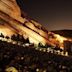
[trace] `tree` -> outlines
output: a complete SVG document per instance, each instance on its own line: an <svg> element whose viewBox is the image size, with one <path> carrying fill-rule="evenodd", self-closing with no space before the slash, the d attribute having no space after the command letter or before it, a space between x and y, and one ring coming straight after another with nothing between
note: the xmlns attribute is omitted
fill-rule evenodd
<svg viewBox="0 0 72 72"><path fill-rule="evenodd" d="M4 35L1 33L0 37L4 38Z"/></svg>
<svg viewBox="0 0 72 72"><path fill-rule="evenodd" d="M4 37L7 39L9 39L9 36Z"/></svg>
<svg viewBox="0 0 72 72"><path fill-rule="evenodd" d="M16 41L17 39L15 34L14 33L11 37L11 39Z"/></svg>

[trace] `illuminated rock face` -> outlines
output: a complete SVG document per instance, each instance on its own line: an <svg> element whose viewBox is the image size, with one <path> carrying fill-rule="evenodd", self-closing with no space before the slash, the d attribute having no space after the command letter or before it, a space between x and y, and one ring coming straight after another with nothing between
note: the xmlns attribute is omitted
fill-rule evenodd
<svg viewBox="0 0 72 72"><path fill-rule="evenodd" d="M10 26L17 31L18 31L19 34L24 34L22 35L26 34L27 34L27 35L29 38L30 42L35 42L33 43L37 44L41 42L44 46L47 42L47 44L53 45L55 44L50 43L47 36L47 32L44 32L46 31L42 29L44 29L41 25L36 22L32 20L27 20L29 19L23 18L21 16L21 12L17 9L19 9L18 5L17 5L15 0L10 0L12 1L8 0L3 1L5 0L1 0L0 3L1 7L0 5L0 18L6 21L8 24ZM13 5L8 4L10 3ZM12 4L13 1L14 4ZM15 9L17 10L14 10Z"/></svg>
<svg viewBox="0 0 72 72"><path fill-rule="evenodd" d="M21 16L21 12L19 7L16 2L16 0L0 0L0 11L1 11L7 14L13 18L22 22L23 22L23 18Z"/></svg>
<svg viewBox="0 0 72 72"><path fill-rule="evenodd" d="M15 33L12 28L9 27L4 25L0 25L0 35L1 33L5 36L9 36L10 38L14 33L15 35Z"/></svg>
<svg viewBox="0 0 72 72"><path fill-rule="evenodd" d="M15 0L0 0L0 18L4 20L5 22L6 20L6 26L7 24L8 28L7 27L5 28L8 32L9 30L9 35L13 34L15 32L19 34L21 34L25 36L26 35L27 35L30 41L31 42L38 45L38 43L42 43L43 45L48 44L52 46L54 46L59 45L61 48L61 44L60 46L61 42L62 42L66 39L62 37L55 34L51 35L55 37L56 38L50 38L49 36L49 32L43 27L42 26L42 25L38 23L33 20L30 19L30 20L26 18L22 18L21 15L21 11ZM4 34L6 35L5 31L4 31L1 29Z"/></svg>

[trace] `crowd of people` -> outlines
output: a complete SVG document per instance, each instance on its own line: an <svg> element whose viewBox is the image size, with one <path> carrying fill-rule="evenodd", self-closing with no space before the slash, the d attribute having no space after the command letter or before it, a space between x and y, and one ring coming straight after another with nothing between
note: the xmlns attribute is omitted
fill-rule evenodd
<svg viewBox="0 0 72 72"><path fill-rule="evenodd" d="M20 46L16 44L8 43L5 41L1 41L0 39L0 72L5 72L6 69L10 67L12 67L16 68L18 72L71 72L72 70L72 58L70 57L65 57L58 55L54 55L56 54L42 52L35 50L35 48L26 47Z"/></svg>

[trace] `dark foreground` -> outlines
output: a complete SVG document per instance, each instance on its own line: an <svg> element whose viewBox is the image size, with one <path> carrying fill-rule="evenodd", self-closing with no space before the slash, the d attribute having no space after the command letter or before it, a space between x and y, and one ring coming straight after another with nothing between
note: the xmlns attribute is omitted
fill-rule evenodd
<svg viewBox="0 0 72 72"><path fill-rule="evenodd" d="M4 41L0 41L0 72L5 72L5 68L6 69L10 67L13 67L17 69L18 71L19 72L71 72L72 70L72 58L68 57L65 57L49 53L42 52L38 51L33 48L29 47L25 47L14 44L8 43Z"/></svg>

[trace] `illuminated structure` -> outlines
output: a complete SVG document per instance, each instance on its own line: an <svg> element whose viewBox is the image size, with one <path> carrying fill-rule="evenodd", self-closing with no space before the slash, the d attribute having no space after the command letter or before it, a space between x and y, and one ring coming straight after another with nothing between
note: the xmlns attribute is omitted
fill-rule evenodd
<svg viewBox="0 0 72 72"><path fill-rule="evenodd" d="M40 43L44 44L43 45L47 44L53 46L58 46L63 49L64 45L63 47L63 42L64 40L68 40L68 39L56 34L52 33L53 32L48 32L42 25L37 22L33 20L21 17L21 11L19 7L16 2L16 0L0 0L0 18L4 20L5 21L5 25L9 28L7 29L11 30L11 28L13 33L17 33L23 35L24 37L27 36L29 38L30 42L35 44L38 45ZM5 35L5 32L4 33Z"/></svg>

